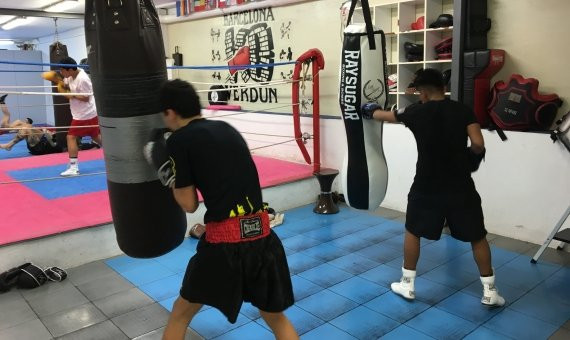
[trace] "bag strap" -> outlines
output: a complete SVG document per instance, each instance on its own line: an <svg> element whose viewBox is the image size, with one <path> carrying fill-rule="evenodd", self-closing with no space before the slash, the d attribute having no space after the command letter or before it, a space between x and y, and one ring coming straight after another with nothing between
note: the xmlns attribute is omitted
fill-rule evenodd
<svg viewBox="0 0 570 340"><path fill-rule="evenodd" d="M376 50L376 45L374 37L374 29L372 24L372 20L368 0L360 0L362 6L363 12L366 28L369 44L371 50ZM347 21L348 25L351 22L354 11L359 0L352 0Z"/></svg>

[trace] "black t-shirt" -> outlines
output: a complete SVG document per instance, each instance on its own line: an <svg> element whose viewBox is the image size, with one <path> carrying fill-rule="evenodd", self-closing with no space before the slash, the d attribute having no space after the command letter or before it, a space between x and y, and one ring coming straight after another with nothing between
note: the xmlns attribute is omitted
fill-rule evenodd
<svg viewBox="0 0 570 340"><path fill-rule="evenodd" d="M174 132L167 140L167 146L173 160L176 178L175 187L180 188L194 185L202 194L207 211L205 215L205 223L224 220L231 217L246 215L259 212L262 208L262 197L257 170L247 145L238 131L225 122L202 119L197 119L192 121L186 126Z"/></svg>
<svg viewBox="0 0 570 340"><path fill-rule="evenodd" d="M410 129L414 135L417 143L418 157L415 176L411 191L417 191L431 193L455 191L463 190L467 186L472 185L471 173L469 169L469 161L466 149L468 139L467 126L477 122L473 111L465 105L448 99L437 101L432 101L422 104L414 104L396 112L396 118Z"/></svg>

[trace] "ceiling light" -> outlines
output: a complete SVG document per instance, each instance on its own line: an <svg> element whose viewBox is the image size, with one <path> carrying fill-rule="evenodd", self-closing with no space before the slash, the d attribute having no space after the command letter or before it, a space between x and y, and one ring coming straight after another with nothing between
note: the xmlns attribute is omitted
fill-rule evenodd
<svg viewBox="0 0 570 340"><path fill-rule="evenodd" d="M32 18L26 17L17 17L12 20L7 22L0 27L4 30L9 30L26 24L30 22Z"/></svg>
<svg viewBox="0 0 570 340"><path fill-rule="evenodd" d="M10 40L0 40L0 46L2 46L13 45L14 43L14 41Z"/></svg>
<svg viewBox="0 0 570 340"><path fill-rule="evenodd" d="M59 2L58 2L48 6L44 9L44 11L49 12L63 12L70 9L75 7L79 4L77 0L64 0Z"/></svg>
<svg viewBox="0 0 570 340"><path fill-rule="evenodd" d="M15 18L15 16L7 15L0 15L0 25L1 25Z"/></svg>

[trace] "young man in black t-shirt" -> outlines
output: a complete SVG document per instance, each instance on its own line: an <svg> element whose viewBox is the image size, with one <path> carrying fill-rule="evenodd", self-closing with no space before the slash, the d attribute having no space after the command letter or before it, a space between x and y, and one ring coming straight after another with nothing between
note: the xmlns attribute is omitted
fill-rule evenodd
<svg viewBox="0 0 570 340"><path fill-rule="evenodd" d="M164 184L172 187L175 199L184 210L191 213L195 212L198 206L197 189L202 194L207 211L205 215L206 231L197 245L197 252L190 260L183 280L180 296L176 301L164 334L164 339L182 339L191 320L204 304L212 306L220 310L232 324L236 322L242 304L245 300L259 309L262 317L279 339L299 339L290 321L281 313L294 303L291 279L283 246L275 233L270 230L267 212L263 210L262 195L257 170L246 143L237 130L225 122L202 119L198 95L189 83L177 79L166 83L161 90L161 101L166 126L174 132L156 131L152 142L145 147L146 155L159 170L159 176Z"/></svg>
<svg viewBox="0 0 570 340"><path fill-rule="evenodd" d="M404 250L403 276L400 282L393 283L391 287L394 292L408 299L415 299L414 282L420 251L420 237L438 241L446 221L454 238L471 243L474 257L478 267L484 289L481 303L490 306L502 306L505 302L495 286L495 277L491 262L491 252L487 241L480 196L477 192L470 173L476 171L485 154L484 142L480 127L471 109L462 104L446 98L442 74L433 68L418 71L414 83L415 87L420 93L421 102L393 112L382 110L376 103L369 103L362 106L362 114L365 118L393 122L403 122L412 132L416 140L418 153L415 178L408 196ZM466 146L469 138L470 146Z"/></svg>

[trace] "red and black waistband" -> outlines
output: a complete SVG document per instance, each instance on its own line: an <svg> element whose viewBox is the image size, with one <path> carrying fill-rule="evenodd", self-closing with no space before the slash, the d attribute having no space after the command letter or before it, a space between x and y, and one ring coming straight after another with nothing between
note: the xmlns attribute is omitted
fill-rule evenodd
<svg viewBox="0 0 570 340"><path fill-rule="evenodd" d="M270 232L270 226L268 212L263 212L261 213L236 217L217 222L210 222L206 224L206 229L205 238L208 243L236 243L253 241L268 236Z"/></svg>

